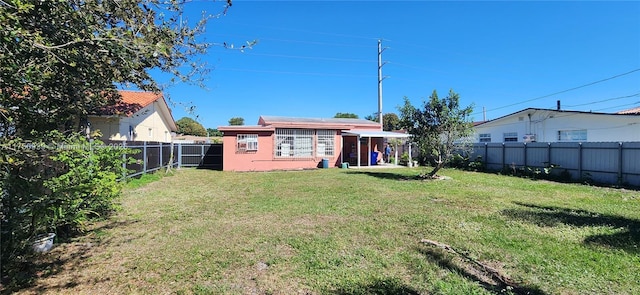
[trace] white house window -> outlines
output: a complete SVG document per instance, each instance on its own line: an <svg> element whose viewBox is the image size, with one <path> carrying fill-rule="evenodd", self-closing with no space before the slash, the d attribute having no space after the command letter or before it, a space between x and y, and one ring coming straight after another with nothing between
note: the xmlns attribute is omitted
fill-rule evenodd
<svg viewBox="0 0 640 295"><path fill-rule="evenodd" d="M504 142L517 142L518 140L518 136L517 132L506 132L508 133L504 133L503 139L504 137Z"/></svg>
<svg viewBox="0 0 640 295"><path fill-rule="evenodd" d="M483 134L479 134L479 142L491 142L491 134L489 133L481 133Z"/></svg>
<svg viewBox="0 0 640 295"><path fill-rule="evenodd" d="M280 129L276 129L274 151L274 156L277 158L308 158L312 157L314 132L308 129Z"/></svg>
<svg viewBox="0 0 640 295"><path fill-rule="evenodd" d="M334 148L335 144L334 143L336 134L336 130L317 130L317 146L316 155L320 157L329 156L334 156Z"/></svg>
<svg viewBox="0 0 640 295"><path fill-rule="evenodd" d="M148 128L148 135L150 138L153 137L153 129L152 128Z"/></svg>
<svg viewBox="0 0 640 295"><path fill-rule="evenodd" d="M558 133L558 141L586 141L587 139L587 130L559 130Z"/></svg>
<svg viewBox="0 0 640 295"><path fill-rule="evenodd" d="M238 134L237 137L237 152L257 151L258 149L258 135L256 134Z"/></svg>

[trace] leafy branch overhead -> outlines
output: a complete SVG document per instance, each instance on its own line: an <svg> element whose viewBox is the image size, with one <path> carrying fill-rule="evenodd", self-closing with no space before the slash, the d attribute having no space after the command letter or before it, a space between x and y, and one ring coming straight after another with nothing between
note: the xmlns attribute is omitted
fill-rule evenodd
<svg viewBox="0 0 640 295"><path fill-rule="evenodd" d="M0 108L7 112L6 117L14 118L17 124L24 122L33 122L27 129L37 129L36 126L73 121L94 109L118 99L114 85L131 85L143 90L159 92L162 88L151 75L151 70L159 70L173 75L172 81L181 81L200 84L208 72L207 65L196 58L214 44L201 42L199 36L203 33L208 20L216 16L204 14L193 23L184 14L184 1L171 0L161 1L156 0L136 1L132 0L114 1L31 1L27 2L14 0L0 2L0 52L0 78L1 83ZM231 3L224 2L222 9L226 10Z"/></svg>

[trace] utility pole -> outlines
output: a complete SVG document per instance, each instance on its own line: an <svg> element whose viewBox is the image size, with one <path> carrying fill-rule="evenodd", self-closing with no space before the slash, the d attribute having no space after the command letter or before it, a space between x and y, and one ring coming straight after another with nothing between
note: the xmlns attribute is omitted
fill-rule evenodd
<svg viewBox="0 0 640 295"><path fill-rule="evenodd" d="M382 53L386 48L383 49L381 45L381 41L379 38L378 43L378 118L381 128L382 131L383 127L383 122L382 101L382 81L384 78L382 75L382 66L384 65L382 62Z"/></svg>

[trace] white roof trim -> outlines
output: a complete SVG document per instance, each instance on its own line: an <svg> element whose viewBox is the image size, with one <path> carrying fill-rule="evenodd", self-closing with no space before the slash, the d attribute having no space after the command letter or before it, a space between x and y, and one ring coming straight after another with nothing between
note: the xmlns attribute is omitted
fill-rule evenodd
<svg viewBox="0 0 640 295"><path fill-rule="evenodd" d="M371 137L394 138L408 138L412 135L409 134L393 132L385 131L362 130L349 130L347 131L343 131L342 134L344 136L350 136Z"/></svg>

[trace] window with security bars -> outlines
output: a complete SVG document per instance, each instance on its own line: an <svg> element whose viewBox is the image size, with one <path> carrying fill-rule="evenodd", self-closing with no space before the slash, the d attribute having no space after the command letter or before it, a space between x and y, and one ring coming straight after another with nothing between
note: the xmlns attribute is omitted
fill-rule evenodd
<svg viewBox="0 0 640 295"><path fill-rule="evenodd" d="M558 133L558 141L586 141L587 139L587 130L559 130Z"/></svg>
<svg viewBox="0 0 640 295"><path fill-rule="evenodd" d="M258 135L256 134L238 134L237 137L237 152L241 152L256 151L258 150Z"/></svg>
<svg viewBox="0 0 640 295"><path fill-rule="evenodd" d="M491 134L489 133L481 133L483 134L479 134L479 142L491 142Z"/></svg>
<svg viewBox="0 0 640 295"><path fill-rule="evenodd" d="M313 156L313 147L314 131L306 129L280 129L276 129L274 151L274 156L277 158L309 158Z"/></svg>
<svg viewBox="0 0 640 295"><path fill-rule="evenodd" d="M334 156L334 148L335 144L334 143L336 134L336 130L317 130L317 146L316 155L319 157L330 156Z"/></svg>
<svg viewBox="0 0 640 295"><path fill-rule="evenodd" d="M503 138L504 138L504 142L518 142L518 133L516 132L507 132L509 133L504 133Z"/></svg>

